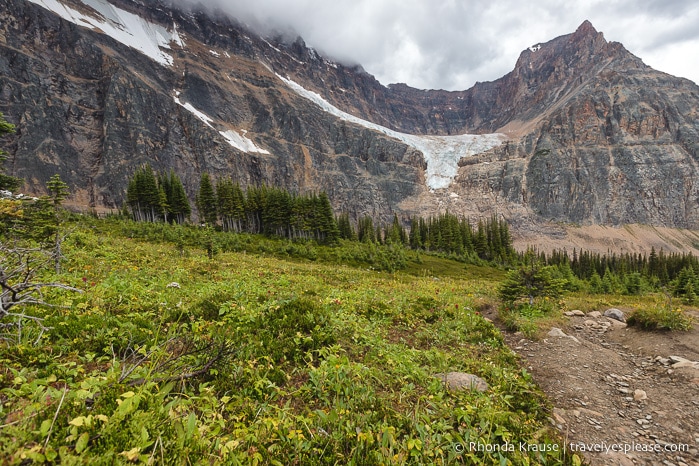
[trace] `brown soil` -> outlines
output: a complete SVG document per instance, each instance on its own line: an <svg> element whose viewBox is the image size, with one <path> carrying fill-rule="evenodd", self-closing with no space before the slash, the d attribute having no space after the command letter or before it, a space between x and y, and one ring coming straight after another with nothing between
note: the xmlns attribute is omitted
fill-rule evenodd
<svg viewBox="0 0 699 466"><path fill-rule="evenodd" d="M548 396L554 407L550 420L559 429L566 440L566 446L585 444L588 448L609 449L601 452L585 452L584 456L590 465L654 465L699 466L699 368L677 366L669 357L678 356L691 361L699 361L699 327L687 332L651 332L639 330L605 317L588 316L572 316L563 330L568 337L547 336L539 341L528 340L519 333L504 332L506 340L513 350L520 355L523 364ZM496 312L492 310L486 316L497 322ZM613 452L612 448L637 450Z"/></svg>

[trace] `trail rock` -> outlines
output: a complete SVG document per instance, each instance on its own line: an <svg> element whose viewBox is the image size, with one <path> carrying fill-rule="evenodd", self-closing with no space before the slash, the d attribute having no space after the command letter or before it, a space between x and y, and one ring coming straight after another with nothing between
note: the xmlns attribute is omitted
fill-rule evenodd
<svg viewBox="0 0 699 466"><path fill-rule="evenodd" d="M613 308L609 308L611 309L606 310L604 314L604 316L625 323L626 320L624 314L621 310Z"/></svg>
<svg viewBox="0 0 699 466"><path fill-rule="evenodd" d="M587 314L587 316L591 318L598 318L602 317L602 314L598 311L592 311Z"/></svg>
<svg viewBox="0 0 699 466"><path fill-rule="evenodd" d="M485 380L475 375L461 372L451 372L447 373L434 374L441 380L450 391L473 390L484 392L488 390L489 386Z"/></svg>
<svg viewBox="0 0 699 466"><path fill-rule="evenodd" d="M647 395L645 391L640 389L636 389L634 392L634 400L637 401L643 401L648 399Z"/></svg>
<svg viewBox="0 0 699 466"><path fill-rule="evenodd" d="M553 327L548 333L547 335L551 337L568 338L572 339L573 340L579 344L579 340L575 337L570 335L565 334L560 328Z"/></svg>

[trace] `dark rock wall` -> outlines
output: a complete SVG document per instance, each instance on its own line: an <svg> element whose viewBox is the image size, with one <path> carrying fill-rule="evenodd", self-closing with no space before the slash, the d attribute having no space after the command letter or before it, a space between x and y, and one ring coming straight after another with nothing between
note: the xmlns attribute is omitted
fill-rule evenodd
<svg viewBox="0 0 699 466"><path fill-rule="evenodd" d="M268 183L299 192L326 190L336 207L360 215L389 216L397 204L425 189L423 178L424 163L419 153L386 136L331 118L308 101L280 87L281 82L256 62L246 61L244 67L227 69L213 62L199 63L186 56L176 68L162 67L145 56L95 32L84 30L57 18L44 9L20 0L1 0L0 5L0 109L19 131L7 140L12 159L7 166L13 174L27 179L26 189L39 193L50 176L58 172L74 191L73 201L91 206L118 207L123 200L128 179L138 166L147 162L157 170L173 169L183 177L187 190L193 199L202 172L231 177L245 185ZM271 154L245 153L230 146L217 132L226 128L249 131L245 135ZM180 98L228 127L211 128L174 101L174 90L181 90ZM234 37L232 46L252 55L251 48L239 45L240 37ZM190 29L206 29L194 23ZM214 72L228 74L228 79ZM218 41L228 45L220 36Z"/></svg>
<svg viewBox="0 0 699 466"><path fill-rule="evenodd" d="M41 192L47 179L56 172L72 187L76 204L112 208L122 203L128 178L140 164L149 163L158 171L172 168L182 176L192 200L202 172L231 177L245 185L268 183L299 192L326 190L336 209L388 218L397 210L430 216L440 206L441 193L429 194L424 182L425 163L421 153L377 132L336 119L287 88L274 74L286 75L349 113L400 131L419 134L443 134L507 132L511 141L480 156L462 160L458 178L445 195L459 194L456 212L501 213L560 222L618 224L635 222L699 229L699 86L651 69L617 43L609 42L586 21L577 31L522 53L513 70L501 79L458 92L417 90L401 84L384 87L359 67L329 62L302 42L260 38L224 16L177 10L160 1L114 0L117 4L165 26L177 22L179 31L186 35L187 47L168 51L175 59L174 67L165 67L97 32L82 29L25 0L0 0L0 109L17 128L17 134L2 141L12 158L6 165L12 174L26 178L28 191ZM245 153L230 146L217 132L228 129L241 132L271 154ZM177 90L183 102L188 102L214 120L214 130L173 100ZM208 50L213 47L231 56L214 59Z"/></svg>

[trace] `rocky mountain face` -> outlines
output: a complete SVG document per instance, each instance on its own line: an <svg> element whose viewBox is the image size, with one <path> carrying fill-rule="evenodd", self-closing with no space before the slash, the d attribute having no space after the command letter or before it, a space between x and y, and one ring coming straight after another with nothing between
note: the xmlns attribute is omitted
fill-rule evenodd
<svg viewBox="0 0 699 466"><path fill-rule="evenodd" d="M36 192L56 172L73 187L77 204L113 208L122 204L128 177L144 162L158 170L175 169L183 178L190 195L196 192L201 172L230 177L244 185L268 183L299 191L326 190L336 209L386 218L394 213L429 215L445 208L464 215L503 214L521 228L544 221L595 224L647 223L699 229L699 118L699 86L651 69L617 43L610 43L586 21L573 33L523 51L513 71L501 79L458 92L416 90L402 84L383 86L359 67L348 67L325 59L299 39L293 42L260 37L223 15L178 10L158 1L117 0L0 0L0 109L19 131L4 142L12 157L6 166L12 174L26 178L28 190ZM501 134L502 144L475 145L465 152L453 148L454 134ZM433 184L427 173L445 165L447 184ZM121 34L126 24L133 39Z"/></svg>

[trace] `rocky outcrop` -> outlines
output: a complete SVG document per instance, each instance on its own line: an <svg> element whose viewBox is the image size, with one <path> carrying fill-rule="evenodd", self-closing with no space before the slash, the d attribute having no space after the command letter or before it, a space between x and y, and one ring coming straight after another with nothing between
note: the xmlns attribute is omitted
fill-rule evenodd
<svg viewBox="0 0 699 466"><path fill-rule="evenodd" d="M25 178L30 192L39 193L49 176L57 172L75 191L75 203L113 209L122 203L128 177L144 162L159 170L174 168L184 179L189 195L194 196L202 172L232 177L244 185L265 183L284 186L294 191L326 190L336 209L390 219L394 211L427 215L445 209L464 215L504 214L516 228L529 228L543 221L615 225L633 222L699 229L699 118L699 86L651 69L617 43L609 42L587 21L573 33L523 51L513 71L500 79L457 92L417 90L402 84L383 86L358 66L344 66L325 59L298 39L294 41L259 37L224 15L181 10L157 1L116 0L112 3L170 31L175 27L185 40L165 50L173 63L166 66L94 29L80 27L27 0L0 0L0 109L18 129L6 147L12 158L6 165L12 174ZM448 189L430 192L425 183L425 161L421 153L382 132L338 118L293 92L278 76L288 77L349 114L404 133L440 135L503 132L510 141L476 156L462 159L456 179ZM78 0L65 0L72 8L89 13L89 8ZM245 147L236 146L230 134L247 141Z"/></svg>
<svg viewBox="0 0 699 466"><path fill-rule="evenodd" d="M40 7L24 1L2 0L0 18L3 30L0 42L0 109L18 129L8 148L13 158L7 165L15 175L26 178L28 191L40 192L47 179L56 172L74 189L76 202L95 207L115 208L122 203L128 178L140 164L149 163L157 170L175 169L183 177L192 198L202 172L231 177L244 185L267 184L284 186L298 192L326 190L337 208L355 213L386 216L399 201L426 189L424 185L424 162L417 151L379 133L328 117L321 109L283 88L280 81L258 61L244 57L254 55L254 44L238 46L239 37L223 44L243 54L223 59L212 56L196 62L196 56L186 56L171 69L99 33L79 28ZM244 151L231 146L219 132L233 129L264 150L258 153ZM189 35L191 54L209 52ZM190 22L187 29L201 34L208 29ZM211 117L216 123L209 125L197 116L196 110ZM181 104L190 104L195 112L176 102L177 95Z"/></svg>

